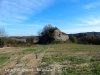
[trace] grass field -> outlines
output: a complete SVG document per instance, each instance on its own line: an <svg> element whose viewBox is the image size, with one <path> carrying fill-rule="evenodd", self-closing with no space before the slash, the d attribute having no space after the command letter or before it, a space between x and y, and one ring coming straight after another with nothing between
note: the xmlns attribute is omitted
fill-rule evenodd
<svg viewBox="0 0 100 75"><path fill-rule="evenodd" d="M0 49L0 75L33 75L100 75L100 45L91 45L73 44L51 44L47 45L35 45L28 47L14 47L2 49ZM23 72L23 68L27 69L27 72L25 69ZM15 71L16 69L17 67L17 71ZM18 70L19 69L21 70Z"/></svg>

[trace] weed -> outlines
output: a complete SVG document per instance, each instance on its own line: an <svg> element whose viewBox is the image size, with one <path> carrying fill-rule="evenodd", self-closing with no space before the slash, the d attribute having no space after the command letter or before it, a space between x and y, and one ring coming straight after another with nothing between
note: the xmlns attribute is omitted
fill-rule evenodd
<svg viewBox="0 0 100 75"><path fill-rule="evenodd" d="M91 68L92 75L100 75L100 62L93 62L95 63L91 64L90 68Z"/></svg>
<svg viewBox="0 0 100 75"><path fill-rule="evenodd" d="M89 60L92 62L96 61L100 61L100 56L91 56L93 57Z"/></svg>

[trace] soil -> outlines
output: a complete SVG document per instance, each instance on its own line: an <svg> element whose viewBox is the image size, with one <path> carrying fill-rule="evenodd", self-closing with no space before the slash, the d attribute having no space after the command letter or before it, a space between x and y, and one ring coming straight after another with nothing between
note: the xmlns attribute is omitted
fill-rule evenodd
<svg viewBox="0 0 100 75"><path fill-rule="evenodd" d="M39 64L38 65L38 60L36 59L36 55L33 53L25 55L21 54L23 55L18 55L16 54L11 56L9 61L5 63L1 66L0 67L0 75L35 75L37 73L37 69ZM13 52L11 53L21 51L24 49L22 48L20 48L8 47L9 48L5 47L4 48L0 48L0 53L6 53Z"/></svg>

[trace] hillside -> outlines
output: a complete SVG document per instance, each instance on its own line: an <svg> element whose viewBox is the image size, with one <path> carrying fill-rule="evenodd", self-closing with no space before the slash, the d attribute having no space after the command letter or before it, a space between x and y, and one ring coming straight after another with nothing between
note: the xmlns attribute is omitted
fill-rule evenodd
<svg viewBox="0 0 100 75"><path fill-rule="evenodd" d="M78 36L81 34L88 34L86 35L90 36L94 35L94 32L83 32L85 33L80 33L72 34L68 34L69 38L70 37L73 35L77 37ZM100 32L96 32L96 34L100 36Z"/></svg>

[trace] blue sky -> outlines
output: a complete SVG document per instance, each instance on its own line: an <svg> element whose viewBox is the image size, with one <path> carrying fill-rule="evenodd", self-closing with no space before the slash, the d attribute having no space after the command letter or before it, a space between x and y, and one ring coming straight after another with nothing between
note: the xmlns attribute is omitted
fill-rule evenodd
<svg viewBox="0 0 100 75"><path fill-rule="evenodd" d="M88 32L93 32L91 31L100 32L100 0L0 0L0 27L6 28L5 29L9 35L10 36L24 36L37 35L38 31L39 31L46 25L50 24L55 27L57 27L62 31L69 34L70 33Z"/></svg>

